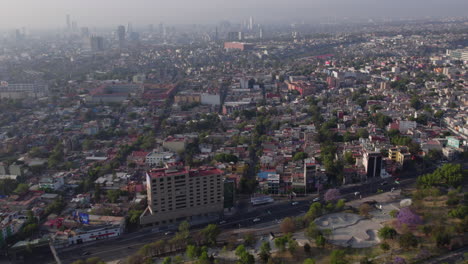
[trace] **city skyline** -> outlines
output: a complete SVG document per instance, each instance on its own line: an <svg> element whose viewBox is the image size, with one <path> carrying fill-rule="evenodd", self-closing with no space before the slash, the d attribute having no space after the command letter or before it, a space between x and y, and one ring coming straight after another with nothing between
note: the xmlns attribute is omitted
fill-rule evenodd
<svg viewBox="0 0 468 264"><path fill-rule="evenodd" d="M251 16L255 19L255 23L291 22L295 21L316 22L328 18L347 19L385 18L389 19L458 16L465 16L468 6L468 2L459 0L439 1L422 1L418 0L409 2L397 1L387 2L364 0L349 1L337 0L329 2L320 0L314 1L295 0L287 3L262 0L250 2L244 0L220 4L212 0L199 1L195 3L183 0L177 0L170 3L153 2L145 0L139 0L129 3L122 1L110 1L106 0L95 3L89 0L79 1L68 1L46 0L39 3L28 0L13 1L4 0L4 14L0 19L1 29L7 29L24 27L33 28L65 28L64 17L69 14L71 21L77 21L80 26L91 26L108 27L131 21L138 25L154 24L163 21L169 24L206 24L215 23L221 20L228 20L237 22L248 21Z"/></svg>

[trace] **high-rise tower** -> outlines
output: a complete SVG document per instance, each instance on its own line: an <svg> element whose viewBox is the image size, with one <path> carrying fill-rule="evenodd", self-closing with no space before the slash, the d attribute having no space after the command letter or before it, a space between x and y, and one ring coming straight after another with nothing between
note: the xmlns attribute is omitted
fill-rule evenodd
<svg viewBox="0 0 468 264"><path fill-rule="evenodd" d="M120 48L124 47L125 43L125 37L126 33L125 26L121 25L119 27L118 25L117 31L117 35L119 43L119 46Z"/></svg>

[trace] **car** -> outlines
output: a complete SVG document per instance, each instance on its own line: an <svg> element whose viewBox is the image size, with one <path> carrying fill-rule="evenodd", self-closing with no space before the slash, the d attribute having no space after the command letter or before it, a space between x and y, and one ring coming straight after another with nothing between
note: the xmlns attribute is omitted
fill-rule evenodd
<svg viewBox="0 0 468 264"><path fill-rule="evenodd" d="M320 197L317 197L312 200L314 202L319 202L320 201Z"/></svg>
<svg viewBox="0 0 468 264"><path fill-rule="evenodd" d="M360 195L360 192L355 192L354 195L356 196Z"/></svg>
<svg viewBox="0 0 468 264"><path fill-rule="evenodd" d="M262 219L258 218L254 218L253 221L255 223L260 221Z"/></svg>
<svg viewBox="0 0 468 264"><path fill-rule="evenodd" d="M224 220L223 220L218 223L221 225L228 223Z"/></svg>
<svg viewBox="0 0 468 264"><path fill-rule="evenodd" d="M385 181L380 184L382 186L389 184Z"/></svg>
<svg viewBox="0 0 468 264"><path fill-rule="evenodd" d="M172 231L168 231L163 234L167 236L174 234L173 233Z"/></svg>
<svg viewBox="0 0 468 264"><path fill-rule="evenodd" d="M91 252L87 251L86 250L83 254L82 252L82 256L86 256L91 254Z"/></svg>
<svg viewBox="0 0 468 264"><path fill-rule="evenodd" d="M299 202L295 201L296 202L293 202L290 204L294 206L299 204Z"/></svg>

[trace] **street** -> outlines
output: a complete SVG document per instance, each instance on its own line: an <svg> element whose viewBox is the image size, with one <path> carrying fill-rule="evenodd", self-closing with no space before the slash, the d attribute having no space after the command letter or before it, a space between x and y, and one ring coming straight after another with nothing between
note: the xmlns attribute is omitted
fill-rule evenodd
<svg viewBox="0 0 468 264"><path fill-rule="evenodd" d="M106 261L113 261L127 257L137 252L140 247L146 244L162 239L170 239L172 235L165 236L163 232L153 233L150 230L146 229L133 233L125 234L116 239L104 241L100 241L94 244L87 244L83 245L78 248L68 248L60 252L59 255L63 263L70 263L81 258L98 257ZM294 217L305 213L309 208L313 199L318 196L314 194L294 200L299 202L297 205L291 205L291 201L281 201L270 204L255 207L255 209L249 212L243 212L224 219L227 222L218 226L225 232L232 231L241 228L246 228L254 226L261 226L271 222L273 225L277 220L280 221L286 217ZM340 189L343 198L347 199L348 201L360 198L353 194L358 191L362 197L373 195L380 189L386 192L394 188L404 187L414 183L416 178L402 179L400 184L393 183L393 179L380 179L374 182L356 186L349 186ZM258 222L252 221L256 218L260 218ZM388 183L384 185L380 184L385 181ZM198 229L192 229L193 232Z"/></svg>

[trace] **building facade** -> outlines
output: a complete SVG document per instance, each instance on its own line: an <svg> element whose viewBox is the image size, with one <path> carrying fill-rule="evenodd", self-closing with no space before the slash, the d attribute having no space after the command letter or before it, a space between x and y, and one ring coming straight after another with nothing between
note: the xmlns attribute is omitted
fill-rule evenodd
<svg viewBox="0 0 468 264"><path fill-rule="evenodd" d="M147 172L146 176L148 200L148 207L144 214L140 217L140 224L144 225L163 226L185 220L191 220L196 217L217 214L222 214L224 206L224 182L221 170L214 168L208 168L190 169L182 167L169 167L161 169L154 169Z"/></svg>

